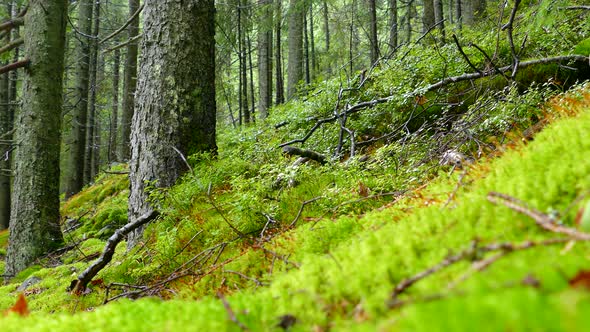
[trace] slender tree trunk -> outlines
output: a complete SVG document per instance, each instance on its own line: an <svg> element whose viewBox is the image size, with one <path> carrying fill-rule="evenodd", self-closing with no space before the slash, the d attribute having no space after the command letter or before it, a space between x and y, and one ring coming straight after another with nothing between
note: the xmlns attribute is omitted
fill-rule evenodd
<svg viewBox="0 0 590 332"><path fill-rule="evenodd" d="M377 62L379 58L379 50L377 30L377 23L376 4L376 0L368 0L370 21L370 51L370 62L371 60L370 67Z"/></svg>
<svg viewBox="0 0 590 332"><path fill-rule="evenodd" d="M311 70L309 67L310 60L309 57L309 36L307 32L308 31L307 12L306 10L303 14L303 52L304 56L303 57L305 60L305 84L309 85L311 82Z"/></svg>
<svg viewBox="0 0 590 332"><path fill-rule="evenodd" d="M271 59L272 51L272 12L271 8L272 2L271 0L259 0L259 5L263 6L261 22L258 33L258 77L259 99L259 118L264 119L267 117L269 108L272 102L272 63Z"/></svg>
<svg viewBox="0 0 590 332"><path fill-rule="evenodd" d="M250 98L251 106L250 111L251 121L255 123L255 103L254 82L253 69L252 56L253 50L250 35L249 33L247 37L248 49L248 64L250 79L249 83L250 91Z"/></svg>
<svg viewBox="0 0 590 332"><path fill-rule="evenodd" d="M10 160L8 157L11 153L12 143L0 143L0 231L9 228L10 212L10 186L11 182L10 178L11 166ZM11 107L9 103L9 95L10 91L9 80L9 73L0 75L0 135L3 135L3 141L6 142L11 142L10 137L4 137L7 134L12 130L12 125L10 117L10 111ZM6 65L6 62L0 62L0 65ZM9 38L6 38L6 43L9 43Z"/></svg>
<svg viewBox="0 0 590 332"><path fill-rule="evenodd" d="M456 8L456 25L458 30L461 30L462 28L463 21L462 6L462 0L457 0L455 10Z"/></svg>
<svg viewBox="0 0 590 332"><path fill-rule="evenodd" d="M407 7L405 19L406 31L406 42L409 43L411 42L412 33L412 29L411 20L413 16L412 13L414 2L414 0L409 0Z"/></svg>
<svg viewBox="0 0 590 332"><path fill-rule="evenodd" d="M118 49L114 51L113 64L113 78L112 95L113 93L112 107L110 119L109 140L108 151L109 163L119 160L116 149L117 145L118 121L119 93L120 67L120 50Z"/></svg>
<svg viewBox="0 0 590 332"><path fill-rule="evenodd" d="M96 150L95 148L97 144L96 139L96 121L97 85L98 55L98 36L100 29L100 0L95 0L94 2L93 29L92 34L94 37L91 42L89 74L89 83L88 120L86 125L87 129L87 135L86 139L87 145L85 150L84 173L84 184L91 183L95 176L95 171L94 162Z"/></svg>
<svg viewBox="0 0 590 332"><path fill-rule="evenodd" d="M25 17L24 34L24 50L31 64L24 72L23 93L23 103L17 119L15 136L18 143L15 156L15 174L10 227L10 234L5 273L9 278L14 276L43 254L58 247L63 241L59 220L59 164L60 158L62 95L62 80L64 69L65 30L68 1L58 0L31 0Z"/></svg>
<svg viewBox="0 0 590 332"><path fill-rule="evenodd" d="M327 0L323 0L323 12L324 30L325 40L326 51L327 53L330 49L330 39L329 20L329 16L328 9Z"/></svg>
<svg viewBox="0 0 590 332"><path fill-rule="evenodd" d="M317 69L317 61L316 57L315 40L314 31L313 8L313 2L310 2L309 9L309 28L310 34L311 68L311 79L314 80L316 75Z"/></svg>
<svg viewBox="0 0 590 332"><path fill-rule="evenodd" d="M299 83L303 78L303 21L304 7L302 2L303 0L290 0L288 16L288 46L289 50L288 59L288 65L287 99L293 99L297 92L297 87Z"/></svg>
<svg viewBox="0 0 590 332"><path fill-rule="evenodd" d="M174 184L180 175L187 171L181 155L188 156L200 151L216 151L215 135L216 115L215 92L215 79L214 0L146 0L144 11L144 33L142 43L142 57L138 80L137 98L132 128L132 157L130 163L130 176L129 219L132 222L153 208L148 201L147 183L156 187L168 187ZM128 248L134 246L141 238L143 231L140 229L129 236Z"/></svg>
<svg viewBox="0 0 590 332"><path fill-rule="evenodd" d="M389 28L390 26L389 35L389 52L392 54L396 49L398 45L398 25L397 0L389 0Z"/></svg>
<svg viewBox="0 0 590 332"><path fill-rule="evenodd" d="M73 125L71 137L69 162L68 167L68 176L66 186L66 198L78 193L82 188L84 184L84 162L87 134L86 126L87 122L89 79L90 47L90 40L87 36L91 34L92 30L93 0L81 0L78 5L78 31L85 35L76 35L77 45L76 83L74 116L72 121Z"/></svg>
<svg viewBox="0 0 590 332"><path fill-rule="evenodd" d="M435 21L437 25L437 27L441 35L442 41L442 43L444 43L446 38L445 31L444 19L443 6L443 1L441 0L434 0L434 9Z"/></svg>
<svg viewBox="0 0 590 332"><path fill-rule="evenodd" d="M277 0L276 19L276 38L275 47L276 87L275 91L276 93L275 100L275 104L278 105L284 103L285 99L284 94L283 65L281 35L282 8L282 0Z"/></svg>
<svg viewBox="0 0 590 332"><path fill-rule="evenodd" d="M127 53L124 71L124 87L121 123L121 131L120 150L119 157L123 160L129 160L130 156L130 141L131 123L134 113L134 103L136 87L137 73L138 41L127 44ZM128 27L128 36L130 40L139 34L139 18L135 18ZM129 16L136 12L140 4L140 0L129 0Z"/></svg>

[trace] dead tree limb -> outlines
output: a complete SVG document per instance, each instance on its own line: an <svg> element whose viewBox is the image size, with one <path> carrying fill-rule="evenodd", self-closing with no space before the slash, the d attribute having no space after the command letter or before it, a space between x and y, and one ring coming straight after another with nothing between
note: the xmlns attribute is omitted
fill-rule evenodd
<svg viewBox="0 0 590 332"><path fill-rule="evenodd" d="M73 290L73 294L82 294L85 290L89 282L111 261L115 251L116 246L124 239L127 234L136 229L150 222L159 216L159 212L153 210L141 216L136 220L127 224L115 231L115 232L107 241L102 253L98 259L79 275L75 286Z"/></svg>
<svg viewBox="0 0 590 332"><path fill-rule="evenodd" d="M131 38L126 41L116 45L103 51L103 53L108 53L124 47L131 43L132 43L142 38L144 34L140 34L136 36L132 38Z"/></svg>
<svg viewBox="0 0 590 332"><path fill-rule="evenodd" d="M481 70L480 70L476 67L473 64L469 58L465 53L461 45L460 44L458 39L454 33L452 36L452 37L460 53L463 57L469 66L478 73L482 75Z"/></svg>
<svg viewBox="0 0 590 332"><path fill-rule="evenodd" d="M324 124L333 122L340 118L380 104L389 102L395 99L396 95L389 96L359 103L349 107L343 111L333 116L317 120L315 124L307 133L304 137L296 139L280 144L280 148L297 143L304 143L310 138L312 134ZM456 76L447 77L435 83L406 94L407 98L411 98L425 93L426 92L437 90L450 84L466 81L478 79L485 77L492 76L496 73L505 73L514 70L514 65L501 67L496 69L496 72L491 71L471 73L464 74ZM524 68L537 65L544 64L564 62L588 62L590 57L579 55L566 55L525 61L519 63L518 68Z"/></svg>
<svg viewBox="0 0 590 332"><path fill-rule="evenodd" d="M508 38L512 56L513 57L512 70L511 77L514 78L518 69L520 61L514 45L513 30L514 22L517 10L520 4L521 0L516 0L510 16L509 20L507 24L503 26L501 30L507 30Z"/></svg>
<svg viewBox="0 0 590 332"><path fill-rule="evenodd" d="M17 69L26 67L30 64L30 60L28 59L23 59L25 60L18 61L7 65L2 67L0 67L0 75Z"/></svg>
<svg viewBox="0 0 590 332"><path fill-rule="evenodd" d="M582 5L578 6L570 6L561 8L559 9L572 10L590 10L590 6L585 6Z"/></svg>
<svg viewBox="0 0 590 332"><path fill-rule="evenodd" d="M0 48L0 54L11 51L13 49L23 44L24 43L24 39L22 37L11 42Z"/></svg>
<svg viewBox="0 0 590 332"><path fill-rule="evenodd" d="M228 302L225 298L223 294L219 291L217 294L218 297L221 301L228 315L229 319L233 322L243 331L249 331L249 328L239 321L236 316Z"/></svg>
<svg viewBox="0 0 590 332"><path fill-rule="evenodd" d="M16 27L22 26L24 23L24 18L22 17L16 17L18 18L8 20L0 24L0 31L4 31L13 29Z"/></svg>
<svg viewBox="0 0 590 332"><path fill-rule="evenodd" d="M312 160L314 160L320 163L321 164L325 164L326 162L326 157L323 155L311 150L306 150L291 146L283 146L282 149L283 153L290 156L295 155L308 158Z"/></svg>
<svg viewBox="0 0 590 332"><path fill-rule="evenodd" d="M102 44L106 42L116 36L127 28L132 22L135 18L137 18L143 9L144 7L144 6L143 2L133 15L118 29L112 33L101 40L100 39L99 44Z"/></svg>

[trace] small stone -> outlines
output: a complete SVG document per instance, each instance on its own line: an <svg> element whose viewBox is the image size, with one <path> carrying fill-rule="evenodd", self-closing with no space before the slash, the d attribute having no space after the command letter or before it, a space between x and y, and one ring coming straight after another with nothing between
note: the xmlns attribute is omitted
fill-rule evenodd
<svg viewBox="0 0 590 332"><path fill-rule="evenodd" d="M31 286L36 284L40 282L42 279L38 277L34 276L32 277L30 277L23 282L17 289L18 292L22 292L24 291Z"/></svg>

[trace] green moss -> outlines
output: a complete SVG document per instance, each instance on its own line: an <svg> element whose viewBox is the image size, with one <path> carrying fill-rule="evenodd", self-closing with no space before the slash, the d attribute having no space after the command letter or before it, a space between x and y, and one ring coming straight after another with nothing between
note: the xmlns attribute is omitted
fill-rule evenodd
<svg viewBox="0 0 590 332"><path fill-rule="evenodd" d="M590 38L586 38L578 43L575 47L573 53L581 55L586 56L590 55Z"/></svg>

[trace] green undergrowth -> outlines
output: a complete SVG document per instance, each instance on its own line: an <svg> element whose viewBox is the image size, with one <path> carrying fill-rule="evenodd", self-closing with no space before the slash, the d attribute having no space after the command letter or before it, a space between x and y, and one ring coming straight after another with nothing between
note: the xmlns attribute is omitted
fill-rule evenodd
<svg viewBox="0 0 590 332"><path fill-rule="evenodd" d="M216 239L226 241L231 250L219 254L219 261L228 260L222 265L202 265L205 270L171 284L176 300L164 301L154 298L118 301L89 313L48 315L38 312L27 318L7 317L3 322L4 330L101 330L124 329L129 331L150 330L241 330L229 317L229 309L240 322L252 330L278 330L281 315L293 315L297 320L291 330L403 330L412 331L487 330L583 331L590 321L590 294L587 290L571 288L568 282L576 273L590 267L589 244L544 246L508 254L483 271L471 271L468 262L456 264L416 283L400 296L399 300L409 302L397 308L388 308L392 291L398 282L437 264L450 254L468 248L475 239L482 245L501 242L515 243L558 237L537 227L533 220L504 206L491 204L485 197L492 191L508 194L524 201L543 212L558 216L565 225L572 226L574 215L587 198L571 206L575 199L590 189L590 160L586 157L590 151L590 109L584 105L579 115L555 121L528 143L516 141L502 148L506 152L493 154L462 170L441 170L426 187L419 187L382 209L340 216L308 217L297 221L301 226L259 244L246 247L244 241L230 242L238 234L220 235ZM186 261L174 250L166 255L157 252L175 244L167 230L175 226L167 219L153 227L148 237L154 246L132 255L135 262L155 269L174 263L156 260L174 253L178 261ZM206 224L205 203L223 190L219 188L207 198L195 195L185 203L186 212L201 209L191 217L177 220L176 229L188 243L191 232L206 232L214 234L214 229L195 226ZM587 87L553 99L550 105L564 113L578 113L573 109L589 102ZM88 297L76 298L63 291L49 306L81 306L101 296L97 286ZM65 282L72 278L72 266L65 265L56 269L41 269L31 274L43 276L52 273ZM101 276L105 280L127 261L119 249L113 263ZM228 304L212 296L202 297L204 284L226 294ZM209 270L224 270L223 280L217 279ZM206 237L197 236L195 244L210 245ZM187 222L196 216L202 216L201 224ZM217 209L221 210L228 203L219 201ZM160 195L173 196L176 188ZM454 281L458 283L452 290L447 286ZM35 309L47 312L39 303ZM46 283L56 282L53 278L47 278ZM37 287L55 287L42 283ZM208 190L208 183L198 190Z"/></svg>

